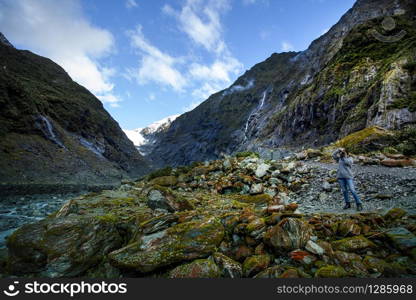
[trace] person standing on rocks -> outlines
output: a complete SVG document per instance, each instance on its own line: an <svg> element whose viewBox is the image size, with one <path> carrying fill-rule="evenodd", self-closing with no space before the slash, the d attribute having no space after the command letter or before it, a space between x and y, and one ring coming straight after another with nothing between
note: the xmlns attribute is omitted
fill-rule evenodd
<svg viewBox="0 0 416 300"><path fill-rule="evenodd" d="M349 157L347 151L342 148L338 148L332 155L334 159L338 162L338 166L337 177L344 197L345 203L344 209L348 209L351 208L351 204L349 200L349 191L351 192L356 203L357 209L360 212L363 208L362 203L355 189L352 170L353 158Z"/></svg>

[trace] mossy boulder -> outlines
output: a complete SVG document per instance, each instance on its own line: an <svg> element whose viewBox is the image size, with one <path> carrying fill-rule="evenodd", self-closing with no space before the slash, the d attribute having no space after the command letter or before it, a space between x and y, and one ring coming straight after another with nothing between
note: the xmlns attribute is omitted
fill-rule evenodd
<svg viewBox="0 0 416 300"><path fill-rule="evenodd" d="M355 236L360 235L361 231L361 227L353 220L349 219L341 222L340 223L338 227L337 234L341 236Z"/></svg>
<svg viewBox="0 0 416 300"><path fill-rule="evenodd" d="M366 256L363 260L363 264L366 266L367 270L371 273L383 273L385 268L386 268L387 264L384 260L376 257L370 256Z"/></svg>
<svg viewBox="0 0 416 300"><path fill-rule="evenodd" d="M212 260L208 259L198 259L192 262L179 266L170 271L168 277L171 278L216 278L221 277L221 272L218 266Z"/></svg>
<svg viewBox="0 0 416 300"><path fill-rule="evenodd" d="M162 209L166 210L170 212L178 211L194 209L192 205L188 200L177 193L173 192L171 189L157 185L156 185L148 189L147 198L147 205L152 209Z"/></svg>
<svg viewBox="0 0 416 300"><path fill-rule="evenodd" d="M217 252L212 255L212 257L217 266L220 268L222 277L231 278L241 278L242 276L242 265L225 255L219 252Z"/></svg>
<svg viewBox="0 0 416 300"><path fill-rule="evenodd" d="M265 242L272 246L278 251L286 252L297 249L303 248L309 240L312 235L312 226L305 221L301 219L295 218L285 218L276 225L267 231L264 236Z"/></svg>
<svg viewBox="0 0 416 300"><path fill-rule="evenodd" d="M149 183L156 185L167 187L171 186L175 186L178 182L178 181L177 177L173 176L162 176L160 177L155 178Z"/></svg>
<svg viewBox="0 0 416 300"><path fill-rule="evenodd" d="M244 261L243 266L243 273L245 277L251 277L257 273L266 269L269 265L271 260L269 255L265 254L266 255L256 255L249 257Z"/></svg>
<svg viewBox="0 0 416 300"><path fill-rule="evenodd" d="M268 279L275 278L305 278L312 277L306 273L298 268L290 266L284 266L276 265L278 266L273 266L268 268L254 276L254 278L270 278Z"/></svg>
<svg viewBox="0 0 416 300"><path fill-rule="evenodd" d="M372 151L380 150L388 146L390 146L393 141L393 133L380 127L374 126L373 127L369 127L359 131L357 131L339 140L335 144L335 146L344 148L353 153L366 153Z"/></svg>
<svg viewBox="0 0 416 300"><path fill-rule="evenodd" d="M162 267L178 263L208 256L214 252L221 242L224 236L224 229L220 221L215 218L210 218L202 221L192 221L178 224L167 229L150 235L146 235L142 237L137 241L121 249L115 251L109 254L111 264L119 268L136 270L143 273L147 273Z"/></svg>
<svg viewBox="0 0 416 300"><path fill-rule="evenodd" d="M375 244L363 236L356 236L354 237L346 238L332 242L331 244L334 249L347 252L353 252L370 248L375 248L376 246Z"/></svg>
<svg viewBox="0 0 416 300"><path fill-rule="evenodd" d="M118 231L116 225L112 222L86 217L73 216L64 218L48 218L40 222L23 226L17 230L8 238L7 243L9 250L9 255L8 268L10 273L20 275L32 273L47 277L69 277L78 276L88 269L101 261L106 254L122 246L123 240Z"/></svg>
<svg viewBox="0 0 416 300"><path fill-rule="evenodd" d="M315 277L320 278L341 278L346 277L349 275L348 274L345 270L345 269L339 266L329 265L325 266L324 266L318 269L315 274Z"/></svg>
<svg viewBox="0 0 416 300"><path fill-rule="evenodd" d="M390 230L386 232L386 235L392 243L396 248L402 251L407 251L416 248L416 236L408 230L405 228L401 227L397 227L397 228L390 229Z"/></svg>
<svg viewBox="0 0 416 300"><path fill-rule="evenodd" d="M392 208L384 215L384 219L387 221L394 221L401 218L407 214L408 213L404 210L400 208Z"/></svg>
<svg viewBox="0 0 416 300"><path fill-rule="evenodd" d="M245 203L250 203L259 204L268 203L272 201L272 197L270 195L266 194L260 194L256 195L240 195L236 196L236 200Z"/></svg>

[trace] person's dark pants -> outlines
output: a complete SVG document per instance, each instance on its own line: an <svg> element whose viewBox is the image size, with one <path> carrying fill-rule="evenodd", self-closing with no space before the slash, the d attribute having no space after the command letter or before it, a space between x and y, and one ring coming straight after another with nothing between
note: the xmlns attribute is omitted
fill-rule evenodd
<svg viewBox="0 0 416 300"><path fill-rule="evenodd" d="M353 179L339 178L338 177L338 181L341 187L341 191L342 191L344 197L345 203L350 203L349 198L349 191L350 191L357 205L362 203L355 189Z"/></svg>

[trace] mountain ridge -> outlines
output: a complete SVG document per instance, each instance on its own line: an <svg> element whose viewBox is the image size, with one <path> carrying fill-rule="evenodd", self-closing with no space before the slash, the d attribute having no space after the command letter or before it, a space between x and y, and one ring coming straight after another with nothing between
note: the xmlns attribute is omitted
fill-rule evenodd
<svg viewBox="0 0 416 300"><path fill-rule="evenodd" d="M353 117L351 110L355 108L359 101L352 99L349 105L342 104L341 95L333 99L330 111L322 98L336 92L331 89L334 84L330 79L337 72L339 55L345 47L350 47L348 51L357 51L351 47L354 43L350 41L348 45L344 45L344 40L358 34L362 48L368 47L375 52L379 48L385 50L386 56L394 57L389 51L399 50L403 52L402 57L396 57L397 60L406 59L410 62L413 58L409 51L413 42L415 4L408 0L392 1L359 0L328 32L311 43L307 50L299 52L274 53L265 61L255 65L236 80L229 88L214 94L192 111L184 114L175 120L167 131L159 137L153 152L148 157L158 166L188 164L193 161L208 160L220 157L222 153L233 153L237 151L267 147L319 146L327 144L352 132L371 125L380 125L380 121L369 125L353 121L349 129L346 125L342 128L331 120L324 120L328 113L335 113L343 123L345 121L344 114ZM377 40L369 33L363 31L379 29L384 16L393 16L399 24L396 31L405 28L408 33L399 43L384 43ZM321 95L313 96L310 105L297 105L309 90L316 87L317 80L321 80ZM377 78L390 72L384 65L384 62L374 61L383 65L376 70ZM365 63L365 53L361 53L363 61L355 61L355 65L350 68L359 67ZM340 82L349 80L349 73L345 72L338 78ZM364 85L365 79L359 78L355 86ZM408 117L410 123L414 122L415 117L411 112ZM326 81L319 77L322 71L327 75ZM408 85L412 85L413 75L410 73ZM234 87L248 87L252 81L251 87L243 90ZM411 94L412 88L407 86L406 91ZM347 98L352 97L347 90ZM366 85L361 92L368 90ZM266 98L261 105L264 94ZM386 115L385 120L391 118ZM324 69L331 64L330 68Z"/></svg>
<svg viewBox="0 0 416 300"><path fill-rule="evenodd" d="M86 89L73 81L65 71L51 60L37 55L25 50L16 50L2 34L0 46L0 103L2 107L0 114L0 180L2 193L28 193L67 186L71 188L81 187L119 184L122 178L138 178L148 170L148 165L122 131L118 124L105 110L101 102Z"/></svg>

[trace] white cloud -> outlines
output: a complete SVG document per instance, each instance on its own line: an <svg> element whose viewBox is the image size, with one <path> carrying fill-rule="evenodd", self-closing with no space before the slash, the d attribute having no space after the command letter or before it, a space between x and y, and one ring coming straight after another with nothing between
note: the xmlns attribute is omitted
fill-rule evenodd
<svg viewBox="0 0 416 300"><path fill-rule="evenodd" d="M203 64L199 62L193 62L189 64L188 76L191 80L199 82L198 87L193 89L192 95L199 99L204 99L213 93L218 91L224 88L231 83L232 76L240 73L244 66L231 53L225 41L223 34L223 25L220 18L230 9L229 0L187 0L180 9L176 10L167 4L163 8L163 12L168 15L173 16L178 23L178 28L187 35L190 40L210 53L214 55L213 63ZM190 110L195 102L185 109Z"/></svg>
<svg viewBox="0 0 416 300"><path fill-rule="evenodd" d="M127 0L125 4L126 8L130 9L133 8L137 7L138 5L136 1L134 0Z"/></svg>
<svg viewBox="0 0 416 300"><path fill-rule="evenodd" d="M138 50L141 57L139 68L136 71L128 70L127 78L132 76L136 78L140 84L145 84L151 82L155 82L172 87L175 91L182 91L187 84L186 79L179 70L175 69L177 64L181 63L181 59L175 58L163 52L149 42L144 36L142 32L142 27L138 26L136 30L128 32L133 47Z"/></svg>
<svg viewBox="0 0 416 300"><path fill-rule="evenodd" d="M290 43L286 41L283 41L281 44L281 50L285 52L292 51L294 50L294 46Z"/></svg>
<svg viewBox="0 0 416 300"><path fill-rule="evenodd" d="M230 75L231 74L237 75L242 69L242 65L237 59L227 56L220 59L215 60L213 64L209 66L196 63L191 64L189 72L190 72L190 75L197 79L212 81L217 82L223 82L227 83L231 82Z"/></svg>
<svg viewBox="0 0 416 300"><path fill-rule="evenodd" d="M14 0L14 1L0 1L0 27L2 31L13 43L23 45L40 54L52 59L64 68L75 81L84 86L101 99L116 98L112 93L114 85L109 79L114 73L113 69L105 68L98 60L109 55L114 47L114 39L110 32L92 25L83 15L81 6L79 1L69 0ZM117 103L116 99L112 99L110 103Z"/></svg>
<svg viewBox="0 0 416 300"><path fill-rule="evenodd" d="M117 96L113 94L105 94L107 95L98 96L98 99L104 103L108 103L111 107L115 108L120 107L119 102L121 102L121 99Z"/></svg>
<svg viewBox="0 0 416 300"><path fill-rule="evenodd" d="M211 52L222 53L226 50L226 46L222 36L222 26L220 18L229 8L228 0L187 0L186 2L179 11L175 11L171 6L167 5L163 6L163 11L167 14L175 17L178 21L180 30L187 34L189 38L197 44L202 46L207 50Z"/></svg>

